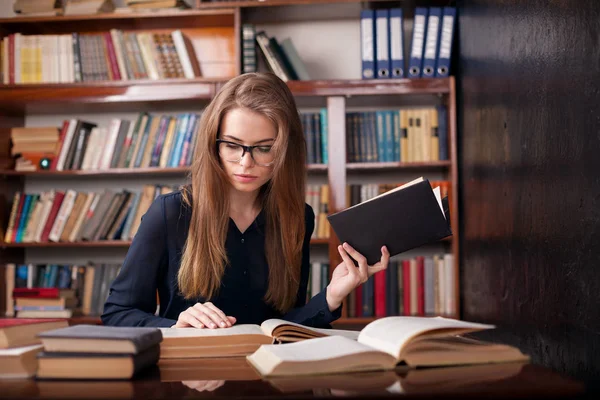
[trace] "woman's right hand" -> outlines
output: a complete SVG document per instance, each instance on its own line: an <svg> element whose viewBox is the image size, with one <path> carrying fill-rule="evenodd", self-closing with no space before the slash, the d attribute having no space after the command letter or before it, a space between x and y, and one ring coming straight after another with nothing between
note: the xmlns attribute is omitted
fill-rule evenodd
<svg viewBox="0 0 600 400"><path fill-rule="evenodd" d="M206 327L210 329L231 327L236 322L236 318L231 316L227 316L218 308L210 302L204 303L197 303L181 313L178 318L177 323L171 327L174 328L181 328L192 327L201 329Z"/></svg>

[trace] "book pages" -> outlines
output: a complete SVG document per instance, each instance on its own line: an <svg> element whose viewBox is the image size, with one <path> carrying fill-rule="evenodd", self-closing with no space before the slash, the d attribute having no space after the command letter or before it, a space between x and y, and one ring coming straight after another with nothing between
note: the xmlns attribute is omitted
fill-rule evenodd
<svg viewBox="0 0 600 400"><path fill-rule="evenodd" d="M259 325L245 324L240 325L235 325L228 328L209 329L185 328L158 328L162 331L163 339L178 338L203 337L225 336L244 335L258 335L265 336Z"/></svg>
<svg viewBox="0 0 600 400"><path fill-rule="evenodd" d="M474 323L439 317L434 318L412 317L387 317L375 321L367 325L361 332L358 339L358 342L387 353L395 357L400 360L401 351L404 346L413 339L420 335L429 337L439 331L445 336L453 334L461 334L469 332L494 328L493 325Z"/></svg>

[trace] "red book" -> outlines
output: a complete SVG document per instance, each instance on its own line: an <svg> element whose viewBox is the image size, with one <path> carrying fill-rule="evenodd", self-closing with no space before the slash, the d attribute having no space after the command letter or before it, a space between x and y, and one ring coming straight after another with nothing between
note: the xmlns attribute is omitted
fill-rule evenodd
<svg viewBox="0 0 600 400"><path fill-rule="evenodd" d="M13 298L58 298L65 297L63 298L73 297L73 289L47 288L14 288L13 291Z"/></svg>
<svg viewBox="0 0 600 400"><path fill-rule="evenodd" d="M362 284L355 289L355 304L353 305L355 308L355 317L361 317L363 316L362 307Z"/></svg>
<svg viewBox="0 0 600 400"><path fill-rule="evenodd" d="M48 242L49 238L49 235L56 218L63 200L65 196L65 192L57 191L56 190L54 199L51 210L46 221L41 237L41 242Z"/></svg>
<svg viewBox="0 0 600 400"><path fill-rule="evenodd" d="M9 318L2 318L0 321L0 349L27 346L42 342L37 338L37 334L45 331L68 327L68 320L64 319L31 319Z"/></svg>
<svg viewBox="0 0 600 400"><path fill-rule="evenodd" d="M64 120L63 123L59 136L59 138L58 147L55 155L51 163L50 170L56 170L57 162L58 164L58 159L63 147L64 141L69 125L69 120Z"/></svg>
<svg viewBox="0 0 600 400"><path fill-rule="evenodd" d="M411 315L410 311L411 307L410 300L411 293L410 288L410 260L402 260L403 287L403 296L404 304L403 302L404 314L406 317Z"/></svg>
<svg viewBox="0 0 600 400"><path fill-rule="evenodd" d="M375 317L385 317L387 314L386 306L387 302L387 295L386 291L387 281L387 276L386 271L376 273L374 276L375 296Z"/></svg>
<svg viewBox="0 0 600 400"><path fill-rule="evenodd" d="M424 297L425 299L424 290L424 256L416 256L417 268L417 311L419 316L424 316L425 314Z"/></svg>

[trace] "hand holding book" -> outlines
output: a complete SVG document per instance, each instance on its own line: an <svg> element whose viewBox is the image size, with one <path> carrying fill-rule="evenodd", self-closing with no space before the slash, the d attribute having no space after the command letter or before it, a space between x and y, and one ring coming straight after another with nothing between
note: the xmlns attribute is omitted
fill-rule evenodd
<svg viewBox="0 0 600 400"><path fill-rule="evenodd" d="M366 257L354 249L347 242L337 247L343 261L334 269L328 288L326 298L331 311L337 309L345 298L355 289L367 281L369 277L378 272L387 269L389 262L390 254L385 245L381 249L381 259L373 265L368 265Z"/></svg>

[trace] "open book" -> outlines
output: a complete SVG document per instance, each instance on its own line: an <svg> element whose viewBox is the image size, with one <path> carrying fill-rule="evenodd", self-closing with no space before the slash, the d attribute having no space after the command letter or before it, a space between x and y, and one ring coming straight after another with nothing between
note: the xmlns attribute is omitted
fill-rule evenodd
<svg viewBox="0 0 600 400"><path fill-rule="evenodd" d="M394 369L399 364L405 364L410 367L446 366L529 360L517 349L508 345L487 343L460 336L466 333L493 328L494 326L443 318L407 317L387 317L375 321L367 325L361 332L356 342L341 336L333 336L280 346L264 345L246 359L264 376L276 376L335 373Z"/></svg>
<svg viewBox="0 0 600 400"><path fill-rule="evenodd" d="M440 188L432 189L429 181L421 177L380 195L327 217L341 243L347 242L365 257L370 266L381 259L381 246L386 245L392 256L428 243L437 241L453 234L450 228L448 211L444 204L447 199L441 199Z"/></svg>
<svg viewBox="0 0 600 400"><path fill-rule="evenodd" d="M279 319L269 319L258 325L247 324L235 325L229 328L211 329L179 328L161 328L163 339L161 346L161 359L172 358L189 358L235 356L244 356L252 353L263 344L285 343L296 342L308 339L337 335L352 341L357 340L359 332L355 331L314 328Z"/></svg>

